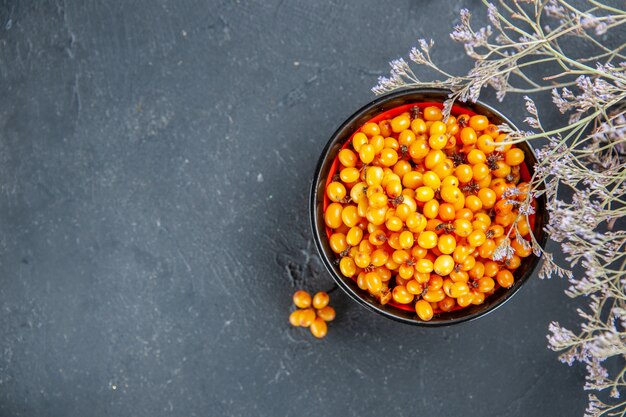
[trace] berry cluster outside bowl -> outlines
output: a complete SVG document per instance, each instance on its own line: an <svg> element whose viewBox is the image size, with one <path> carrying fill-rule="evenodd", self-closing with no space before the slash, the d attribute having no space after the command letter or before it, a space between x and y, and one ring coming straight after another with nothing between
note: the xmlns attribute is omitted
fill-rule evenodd
<svg viewBox="0 0 626 417"><path fill-rule="evenodd" d="M373 296L358 287L355 277L346 277L341 273L337 255L331 250L329 239L331 231L325 224L324 211L330 202L325 191L327 186L338 172L338 152L350 145L352 136L367 122L377 122L392 118L417 106L422 109L428 106L443 107L443 103L448 97L449 91L441 89L413 89L392 93L378 98L358 110L343 123L331 137L322 152L313 177L310 196L310 215L314 240L324 265L337 284L354 300L368 309L387 318L408 324L428 327L445 326L473 320L483 316L499 307L517 293L533 273L540 259L534 254L522 259L522 263L514 272L514 285L509 288L496 287L495 291L480 304L445 312L436 312L430 321L423 321L418 317L412 304L399 304L392 301L383 305ZM487 104L478 101L474 103L457 103L453 106L451 114L456 115L466 113L470 115L478 114L486 116L490 123L497 125L505 123L515 129L515 125L505 116ZM544 195L534 199L535 214L529 216L530 228L538 243L543 247L547 238L543 229L547 219ZM525 141L516 145L526 155L520 171L521 181L530 181L537 158L532 149Z"/></svg>

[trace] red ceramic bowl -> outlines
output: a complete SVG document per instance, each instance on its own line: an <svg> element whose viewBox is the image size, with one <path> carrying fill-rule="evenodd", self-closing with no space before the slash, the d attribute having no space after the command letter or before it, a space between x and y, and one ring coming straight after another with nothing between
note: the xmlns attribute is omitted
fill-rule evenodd
<svg viewBox="0 0 626 417"><path fill-rule="evenodd" d="M439 89L416 89L397 92L376 99L359 110L344 122L332 136L322 152L313 180L310 197L310 211L314 240L325 267L340 287L353 299L370 310L389 318L405 323L422 326L438 326L449 325L475 319L491 312L513 296L530 277L538 264L538 257L532 255L523 259L520 267L514 271L515 283L510 289L497 288L492 295L487 296L484 303L477 306L473 305L448 312L436 312L432 320L427 322L420 320L413 309L413 304L403 305L392 302L382 305L366 291L360 289L356 283L356 277L348 278L342 275L339 269L337 255L330 250L329 242L330 230L326 226L324 220L324 209L330 204L325 192L325 188L337 171L338 163L337 156L340 150L348 146L354 133L364 124L369 121L375 122L394 117L417 105L421 108L428 106L442 107L443 102L447 97L450 91ZM480 102L453 106L452 114L481 114L487 116L491 123L498 124L506 123L514 128L513 123L498 111ZM546 237L543 228L547 220L545 205L545 197L541 196L535 202L535 215L531 216L530 221L534 235L541 246L545 246ZM536 158L532 149L526 142L515 145L525 152L525 161L521 168L522 181L527 181L531 178Z"/></svg>

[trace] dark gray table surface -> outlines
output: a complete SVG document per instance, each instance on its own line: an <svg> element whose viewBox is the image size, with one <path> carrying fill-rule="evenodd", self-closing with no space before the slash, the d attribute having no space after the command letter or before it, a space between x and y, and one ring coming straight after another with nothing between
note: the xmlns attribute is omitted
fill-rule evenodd
<svg viewBox="0 0 626 417"><path fill-rule="evenodd" d="M244 0L68 1L0 1L0 416L462 416L581 416L586 404L583 368L563 366L545 345L549 321L573 322L575 304L563 294L564 281L533 279L503 308L480 320L451 328L421 329L395 323L367 311L338 290L331 297L338 314L325 340L314 340L307 331L289 327L290 296L297 287L314 290L334 288L313 246L307 213L309 184L321 149L341 121L374 97L370 90L391 59L406 53L419 36L439 39L433 54L449 69L462 72L470 63L447 35L462 5L478 6L479 1L376 1ZM489 92L484 98L520 122L524 117L520 97L509 97L500 105Z"/></svg>

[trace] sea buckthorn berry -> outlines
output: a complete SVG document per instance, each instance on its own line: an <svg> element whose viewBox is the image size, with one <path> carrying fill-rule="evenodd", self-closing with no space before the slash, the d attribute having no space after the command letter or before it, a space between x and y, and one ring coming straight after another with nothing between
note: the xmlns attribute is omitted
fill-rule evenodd
<svg viewBox="0 0 626 417"><path fill-rule="evenodd" d="M424 231L419 234L417 243L421 247L425 249L429 249L433 248L437 245L438 237L436 233L432 231Z"/></svg>
<svg viewBox="0 0 626 417"><path fill-rule="evenodd" d="M415 310L419 318L424 321L430 321L433 317L434 314L433 309L429 302L422 300L418 300L415 305Z"/></svg>
<svg viewBox="0 0 626 417"><path fill-rule="evenodd" d="M429 273L433 271L433 263L430 259L422 258L424 259L420 259L415 262L415 271L419 272L420 273Z"/></svg>
<svg viewBox="0 0 626 417"><path fill-rule="evenodd" d="M376 231L371 233L368 237L368 241L374 246L378 246L382 245L387 241L387 237L384 231L382 230L378 230Z"/></svg>
<svg viewBox="0 0 626 417"><path fill-rule="evenodd" d="M484 130L488 127L489 123L488 118L482 115L475 115L470 118L469 122L469 126L475 130L480 131Z"/></svg>
<svg viewBox="0 0 626 417"><path fill-rule="evenodd" d="M448 312L452 310L456 304L455 300L453 298L449 297L445 297L444 299L439 302L437 304L439 308L440 309L445 312Z"/></svg>
<svg viewBox="0 0 626 417"><path fill-rule="evenodd" d="M293 294L293 302L297 308L307 308L311 306L311 295L307 292L303 290L299 290L294 293Z"/></svg>
<svg viewBox="0 0 626 417"><path fill-rule="evenodd" d="M484 277L479 279L478 284L478 291L484 293L485 293L489 292L493 290L495 286L495 281L490 277Z"/></svg>
<svg viewBox="0 0 626 417"><path fill-rule="evenodd" d="M383 193L375 193L368 198L369 204L369 206L373 208L377 208L386 207L388 202L388 200L387 196Z"/></svg>
<svg viewBox="0 0 626 417"><path fill-rule="evenodd" d="M456 300L457 304L461 307L466 307L473 303L474 297L473 293L471 291L467 294L462 296L459 296Z"/></svg>
<svg viewBox="0 0 626 417"><path fill-rule="evenodd" d="M513 208L513 204L510 203L509 200L500 200L495 204L494 208L497 215L505 215L511 212Z"/></svg>
<svg viewBox="0 0 626 417"><path fill-rule="evenodd" d="M344 256L346 257L341 258L340 265L340 270L343 275L347 277L351 277L355 275L356 273L356 264L355 264L353 259L348 256Z"/></svg>
<svg viewBox="0 0 626 417"><path fill-rule="evenodd" d="M432 106L428 106L423 109L423 115L425 120L428 121L438 121L442 120L443 116L441 111L442 110L437 107Z"/></svg>
<svg viewBox="0 0 626 417"><path fill-rule="evenodd" d="M378 125L380 130L380 134L385 137L387 137L391 135L392 134L391 125L389 120L383 120L378 123Z"/></svg>
<svg viewBox="0 0 626 417"><path fill-rule="evenodd" d="M346 236L342 233L335 233L330 236L329 240L329 244L331 248L334 252L338 254L346 250L347 248Z"/></svg>
<svg viewBox="0 0 626 417"><path fill-rule="evenodd" d="M325 306L317 311L317 316L326 322L329 322L334 320L336 316L336 313L333 307L329 306Z"/></svg>
<svg viewBox="0 0 626 417"><path fill-rule="evenodd" d="M393 149L389 148L386 148L382 149L379 156L381 163L385 166L389 167L394 165L398 160L398 156L397 152Z"/></svg>
<svg viewBox="0 0 626 417"><path fill-rule="evenodd" d="M439 205L439 209L438 213L439 217L442 221L447 222L455 220L455 217L456 213L453 205L449 203L443 203Z"/></svg>
<svg viewBox="0 0 626 417"><path fill-rule="evenodd" d="M400 304L408 304L412 302L414 298L414 294L410 293L405 286L399 285L394 287L392 291L392 296L394 301Z"/></svg>
<svg viewBox="0 0 626 417"><path fill-rule="evenodd" d="M341 217L342 221L345 225L349 227L353 227L357 225L360 220L360 216L358 214L358 209L356 205L349 204L344 207L341 213Z"/></svg>
<svg viewBox="0 0 626 417"><path fill-rule="evenodd" d="M402 221L399 217L395 216L392 216L386 220L385 224L388 229L388 230L397 232L401 230L402 229L404 225Z"/></svg>
<svg viewBox="0 0 626 417"><path fill-rule="evenodd" d="M492 239L488 239L478 248L479 252L479 256L486 259L490 259L494 252L496 248L496 245L494 240Z"/></svg>
<svg viewBox="0 0 626 417"><path fill-rule="evenodd" d="M433 149L428 152L424 161L424 166L428 169L432 169L442 162L446 159L446 155L440 150Z"/></svg>
<svg viewBox="0 0 626 417"><path fill-rule="evenodd" d="M389 254L386 250L382 249L377 249L372 252L370 256L370 261L373 266L378 267L385 265L389 259Z"/></svg>
<svg viewBox="0 0 626 417"><path fill-rule="evenodd" d="M359 154L359 156L361 160L364 164L368 164L372 162L374 160L375 154L375 150L373 146L369 144L365 144L360 147Z"/></svg>
<svg viewBox="0 0 626 417"><path fill-rule="evenodd" d="M496 146L496 151L501 152L506 152L512 148L512 144L508 141L508 134L500 134L495 138Z"/></svg>
<svg viewBox="0 0 626 417"><path fill-rule="evenodd" d="M517 229L521 236L525 237L526 236L530 233L530 226L526 217L522 216L517 220L516 225L517 223Z"/></svg>
<svg viewBox="0 0 626 417"><path fill-rule="evenodd" d="M340 179L345 183L353 183L359 180L360 176L360 171L356 168L352 167L348 167L343 169L340 171Z"/></svg>
<svg viewBox="0 0 626 417"><path fill-rule="evenodd" d="M460 138L461 142L465 145L471 145L475 144L477 140L477 136L476 132L473 128L469 127L465 127L461 130L460 134Z"/></svg>
<svg viewBox="0 0 626 417"><path fill-rule="evenodd" d="M396 285L404 285L404 281L403 283L402 281L398 279L401 278L406 281L407 281L412 278L414 273L414 269L412 265L403 264L399 266L398 271L398 276L396 276Z"/></svg>
<svg viewBox="0 0 626 417"><path fill-rule="evenodd" d="M391 121L391 127L393 132L398 133L399 133L409 128L411 123L410 117L406 114L403 114L393 118Z"/></svg>
<svg viewBox="0 0 626 417"><path fill-rule="evenodd" d="M477 149L473 149L468 153L467 158L469 164L474 165L478 163L485 163L487 160L485 153L482 151Z"/></svg>
<svg viewBox="0 0 626 417"><path fill-rule="evenodd" d="M441 276L445 276L450 274L453 270L455 265L453 258L449 255L440 255L435 261L433 265L433 269L435 273Z"/></svg>
<svg viewBox="0 0 626 417"><path fill-rule="evenodd" d="M442 199L446 202L454 204L455 203L460 199L462 195L461 190L457 187L450 186L446 187L442 187L440 191L440 195Z"/></svg>
<svg viewBox="0 0 626 417"><path fill-rule="evenodd" d="M472 220L474 215L472 211L466 208L461 208L463 209L456 210L456 218L459 219L463 219L471 221Z"/></svg>
<svg viewBox="0 0 626 417"><path fill-rule="evenodd" d="M416 138L416 137L415 133L410 130L406 129L408 130L403 130L398 136L398 143L400 146L404 146L408 147L413 143L415 142Z"/></svg>
<svg viewBox="0 0 626 417"><path fill-rule="evenodd" d="M338 182L331 182L327 187L326 191L328 196L331 201L335 202L339 202L343 201L346 196L346 188L342 183Z"/></svg>
<svg viewBox="0 0 626 417"><path fill-rule="evenodd" d="M488 166L484 163L479 163L472 166L473 174L473 178L475 181L479 181L483 179L489 175L490 171Z"/></svg>
<svg viewBox="0 0 626 417"><path fill-rule="evenodd" d="M448 158L438 164L432 169L439 177L439 178L444 179L448 177L449 176L453 175L454 171L454 164L452 160Z"/></svg>
<svg viewBox="0 0 626 417"><path fill-rule="evenodd" d="M423 285L413 278L412 280L410 280L405 284L406 290L410 293L414 295L418 295L422 293L423 289Z"/></svg>
<svg viewBox="0 0 626 417"><path fill-rule="evenodd" d="M445 187L450 186L457 187L459 186L459 182L458 178L453 175L448 175L450 176L447 176L441 180L441 186L439 187Z"/></svg>
<svg viewBox="0 0 626 417"><path fill-rule="evenodd" d="M360 252L355 256L354 260L355 264L360 268L365 268L369 266L370 264L370 253Z"/></svg>
<svg viewBox="0 0 626 417"><path fill-rule="evenodd" d="M431 201L434 197L434 190L431 188L426 186L422 186L418 188L417 187L415 197L417 201L424 202Z"/></svg>
<svg viewBox="0 0 626 417"><path fill-rule="evenodd" d="M389 148L394 150L397 152L400 148L400 146L397 140L393 137L385 137L384 143L384 147L387 148Z"/></svg>
<svg viewBox="0 0 626 417"><path fill-rule="evenodd" d="M430 303L436 303L442 300L446 297L446 295L442 288L440 288L436 290L428 290L424 293L423 298L423 300L427 301Z"/></svg>
<svg viewBox="0 0 626 417"><path fill-rule="evenodd" d="M374 272L378 273L384 283L388 282L391 278L391 272L386 266L384 267L375 267Z"/></svg>
<svg viewBox="0 0 626 417"><path fill-rule="evenodd" d="M375 153L377 154L383 150L384 146L384 137L380 135L376 135L369 139L369 144L373 146Z"/></svg>
<svg viewBox="0 0 626 417"><path fill-rule="evenodd" d="M314 309L312 308L307 308L303 310L302 310L300 314L300 326L305 327L309 327L313 323L316 318L316 314Z"/></svg>
<svg viewBox="0 0 626 417"><path fill-rule="evenodd" d="M390 198L395 198L399 196L402 192L402 185L400 180L394 180L396 179L389 181L385 186L385 190L387 194Z"/></svg>
<svg viewBox="0 0 626 417"><path fill-rule="evenodd" d="M428 171L423 174L422 175L422 179L424 186L430 187L434 190L438 189L441 185L441 181L438 175L432 171Z"/></svg>
<svg viewBox="0 0 626 417"><path fill-rule="evenodd" d="M430 127L429 132L431 136L434 135L441 135L445 134L447 129L446 124L441 121L435 121Z"/></svg>
<svg viewBox="0 0 626 417"><path fill-rule="evenodd" d="M522 258L527 257L532 253L532 249L530 243L529 243L525 241L524 244L520 243L517 239L513 239L511 243L511 246L514 250L516 255L517 255Z"/></svg>
<svg viewBox="0 0 626 417"><path fill-rule="evenodd" d="M430 151L430 147L425 139L416 139L409 147L409 156L414 160L422 160L428 155Z"/></svg>
<svg viewBox="0 0 626 417"><path fill-rule="evenodd" d="M509 288L513 285L514 281L514 278L512 273L508 270L504 269L499 271L496 276L496 279L499 285L505 288Z"/></svg>
<svg viewBox="0 0 626 417"><path fill-rule="evenodd" d="M296 327L300 326L300 321L301 309L300 311L299 309L292 312L289 317L289 321L291 325Z"/></svg>
<svg viewBox="0 0 626 417"><path fill-rule="evenodd" d="M478 197L474 195L470 195L466 197L465 198L465 207L469 209L473 212L475 213L482 209L483 205L481 199Z"/></svg>
<svg viewBox="0 0 626 417"><path fill-rule="evenodd" d="M414 198L410 197L407 193L403 194L403 204L407 205L409 208L411 212L415 212L417 209L417 204Z"/></svg>
<svg viewBox="0 0 626 417"><path fill-rule="evenodd" d="M420 118L419 118L412 120L410 127L411 131L418 135L426 133L428 129L424 120Z"/></svg>
<svg viewBox="0 0 626 417"><path fill-rule="evenodd" d="M392 255L392 259L395 263L400 264L407 263L405 262L409 261L410 257L409 253L405 250L401 249L394 251Z"/></svg>
<svg viewBox="0 0 626 417"><path fill-rule="evenodd" d="M431 149L437 149L435 150L443 149L446 145L448 141L448 137L444 134L434 134L436 135L431 135L429 138L429 142L428 142ZM432 130L432 125L431 128Z"/></svg>
<svg viewBox="0 0 626 417"><path fill-rule="evenodd" d="M374 295L379 293L383 287L382 281L380 276L378 273L374 272L370 272L365 275L367 276L366 277L367 287L370 293L374 294Z"/></svg>
<svg viewBox="0 0 626 417"><path fill-rule="evenodd" d="M477 181L476 184L478 185L479 189L488 188L492 180L492 176L490 172L487 176L482 179Z"/></svg>
<svg viewBox="0 0 626 417"><path fill-rule="evenodd" d="M316 309L320 309L325 307L329 304L330 298L328 294L325 292L321 291L316 293L313 297L312 302L314 308Z"/></svg>
<svg viewBox="0 0 626 417"><path fill-rule="evenodd" d="M439 207L439 203L437 200L433 199L426 202L422 210L424 216L429 219L435 219L438 215Z"/></svg>
<svg viewBox="0 0 626 417"><path fill-rule="evenodd" d="M493 169L491 172L495 177L500 178L504 178L508 176L511 172L511 168L510 166L506 164L506 162L500 160L495 162L496 169Z"/></svg>
<svg viewBox="0 0 626 417"><path fill-rule="evenodd" d="M442 277L440 276L435 274L431 274L430 279L428 283L428 287L426 287L430 290L436 290L442 288L444 281Z"/></svg>
<svg viewBox="0 0 626 417"><path fill-rule="evenodd" d="M491 188L483 188L478 191L478 197L481 200L483 208L488 209L492 208L495 204L497 199L496 194Z"/></svg>
<svg viewBox="0 0 626 417"><path fill-rule="evenodd" d="M400 233L399 240L400 246L404 249L408 249L412 247L414 242L414 237L412 232L408 231L402 231L404 232Z"/></svg>
<svg viewBox="0 0 626 417"><path fill-rule="evenodd" d="M367 123L361 128L361 132L370 137L377 136L375 135L380 135L380 127L375 123L373 123L369 122L371 123Z"/></svg>
<svg viewBox="0 0 626 417"><path fill-rule="evenodd" d="M470 246L474 247L478 247L485 243L486 239L486 237L485 233L481 230L473 230L467 238L467 241Z"/></svg>
<svg viewBox="0 0 626 417"><path fill-rule="evenodd" d="M408 215L405 222L406 226L411 232L416 233L422 232L425 228L427 224L427 221L424 215L415 212Z"/></svg>
<svg viewBox="0 0 626 417"><path fill-rule="evenodd" d="M358 157L357 156L352 150L348 149L343 149L338 153L338 158L341 164L345 167L355 167L358 161Z"/></svg>
<svg viewBox="0 0 626 417"><path fill-rule="evenodd" d="M402 185L407 188L413 189L417 189L419 187L423 184L423 178L422 174L416 171L410 171L405 174L402 179Z"/></svg>
<svg viewBox="0 0 626 417"><path fill-rule="evenodd" d="M461 183L466 183L470 182L473 178L473 171L471 166L467 164L459 164L455 169L455 175Z"/></svg>
<svg viewBox="0 0 626 417"><path fill-rule="evenodd" d="M513 270L518 269L521 264L521 258L517 255L515 253L512 257L505 262L506 269Z"/></svg>
<svg viewBox="0 0 626 417"><path fill-rule="evenodd" d="M381 167L375 166L371 166L366 168L365 173L365 178L366 182L369 187L376 186L381 184L384 177L384 171Z"/></svg>
<svg viewBox="0 0 626 417"><path fill-rule="evenodd" d="M490 135L486 134L479 136L476 143L476 147L480 150L484 152L486 154L491 154L495 149L495 145L491 144L495 141L494 140Z"/></svg>
<svg viewBox="0 0 626 417"><path fill-rule="evenodd" d="M524 160L525 156L523 151L521 149L517 148L512 148L505 153L505 163L508 165L513 166L517 166L521 164Z"/></svg>
<svg viewBox="0 0 626 417"><path fill-rule="evenodd" d="M463 271L458 271L453 270L449 275L450 279L454 282L468 282L469 278L469 274L467 272Z"/></svg>
<svg viewBox="0 0 626 417"><path fill-rule="evenodd" d="M453 224L454 228L454 232L457 236L462 237L467 237L471 234L473 230L472 225L470 221L465 219L456 219Z"/></svg>
<svg viewBox="0 0 626 417"><path fill-rule="evenodd" d="M370 254L374 251L374 248L372 244L367 240L363 240L359 245L359 252L361 252L365 253L369 255Z"/></svg>
<svg viewBox="0 0 626 417"><path fill-rule="evenodd" d="M455 282L452 286L450 290L451 295L453 298L457 298L468 295L470 291L470 289L468 285L464 282Z"/></svg>
<svg viewBox="0 0 626 417"><path fill-rule="evenodd" d="M500 269L500 265L496 262L491 260L484 263L485 267L484 276L493 278L494 277L495 277L497 273Z"/></svg>
<svg viewBox="0 0 626 417"><path fill-rule="evenodd" d="M310 330L314 337L318 338L319 339L324 338L327 334L327 325L325 321L321 318L319 317L312 322L310 326Z"/></svg>
<svg viewBox="0 0 626 417"><path fill-rule="evenodd" d="M369 140L365 134L361 132L357 132L353 137L352 142L353 147L357 153L358 153L363 145L368 144Z"/></svg>
<svg viewBox="0 0 626 417"><path fill-rule="evenodd" d="M335 229L341 226L342 222L341 214L343 209L342 204L334 202L330 204L327 208L325 212L325 224L330 228Z"/></svg>
<svg viewBox="0 0 626 417"><path fill-rule="evenodd" d="M474 290L475 291L471 291L471 294L472 300L471 304L475 305L479 305L483 303L485 299L485 294Z"/></svg>
<svg viewBox="0 0 626 417"><path fill-rule="evenodd" d="M456 238L452 235L448 234L444 234L439 236L437 246L440 252L444 254L448 255L453 253L456 247Z"/></svg>
<svg viewBox="0 0 626 417"><path fill-rule="evenodd" d="M392 168L393 172L397 175L402 179L404 175L412 170L412 168L411 164L407 161L403 160L399 160Z"/></svg>
<svg viewBox="0 0 626 417"><path fill-rule="evenodd" d="M477 280L483 277L484 273L484 266L483 262L481 262L477 261L474 266L468 273L469 277L473 280Z"/></svg>
<svg viewBox="0 0 626 417"><path fill-rule="evenodd" d="M366 193L367 185L365 182L359 182L352 187L350 191L350 197L352 201L358 203L362 197L366 197Z"/></svg>

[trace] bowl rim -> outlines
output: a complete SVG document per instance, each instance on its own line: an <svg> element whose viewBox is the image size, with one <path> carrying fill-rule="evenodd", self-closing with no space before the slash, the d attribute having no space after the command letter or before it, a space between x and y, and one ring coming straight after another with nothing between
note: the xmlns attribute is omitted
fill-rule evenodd
<svg viewBox="0 0 626 417"><path fill-rule="evenodd" d="M325 233L325 229L320 230L316 221L316 213L321 172L329 155L330 149L344 130L356 120L380 105L395 99L409 98L417 94L440 95L438 99L429 101L444 101L452 91L442 88L409 88L386 94L371 101L360 108L350 116L335 130L322 150L312 178L309 197L309 213L314 242L325 268L337 284L352 299L369 310L395 321L421 327L442 327L472 321L482 317L494 311L511 299L529 279L536 269L540 257L532 254L531 264L519 280L519 284L508 290L499 298L486 308L460 317L443 320L427 321L412 319L395 314L367 300L347 284L344 280L349 278L340 277L332 266L333 259L325 252L321 242L321 235ZM454 102L460 106L476 106L491 113L514 129L518 129L512 121L496 109L478 99L475 103L464 103ZM541 209L541 227L547 223L546 199L544 193L536 198L537 214ZM545 248L547 235L544 231L537 241L541 247ZM529 151L535 161L537 160L534 148L526 142Z"/></svg>

